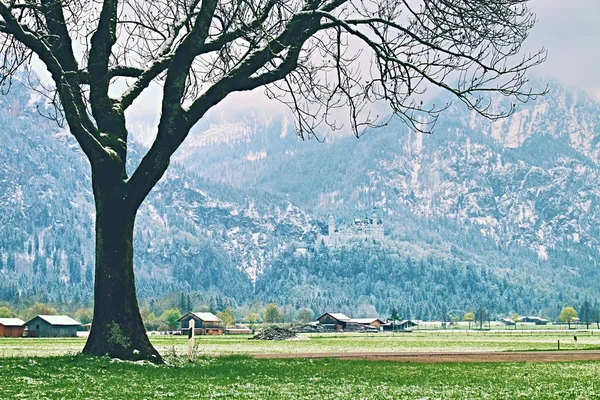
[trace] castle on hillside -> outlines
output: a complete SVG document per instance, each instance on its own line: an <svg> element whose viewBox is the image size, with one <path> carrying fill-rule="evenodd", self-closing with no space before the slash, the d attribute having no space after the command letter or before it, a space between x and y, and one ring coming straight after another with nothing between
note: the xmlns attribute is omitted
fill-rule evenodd
<svg viewBox="0 0 600 400"><path fill-rule="evenodd" d="M353 240L369 239L382 240L384 237L384 225L377 211L373 210L370 217L360 218L354 218L351 226L336 228L334 216L331 215L328 220L328 235L320 237L327 246L333 247L341 245L348 241Z"/></svg>

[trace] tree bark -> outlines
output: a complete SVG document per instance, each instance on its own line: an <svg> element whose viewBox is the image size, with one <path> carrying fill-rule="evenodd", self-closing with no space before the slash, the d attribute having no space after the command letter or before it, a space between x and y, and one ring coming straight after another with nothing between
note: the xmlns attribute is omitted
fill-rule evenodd
<svg viewBox="0 0 600 400"><path fill-rule="evenodd" d="M137 207L131 205L127 197L123 179L103 179L93 172L92 177L96 208L96 255L94 300L94 313L91 332L83 352L85 354L99 356L107 355L111 357L130 360L148 360L158 363L163 362L162 358L149 341L139 310L136 293L133 264L133 234Z"/></svg>

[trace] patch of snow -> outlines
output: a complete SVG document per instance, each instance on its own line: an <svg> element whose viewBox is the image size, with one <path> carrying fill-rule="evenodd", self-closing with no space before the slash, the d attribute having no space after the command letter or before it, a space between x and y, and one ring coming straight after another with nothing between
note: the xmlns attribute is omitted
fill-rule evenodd
<svg viewBox="0 0 600 400"><path fill-rule="evenodd" d="M250 136L252 132L251 129L244 124L240 123L228 123L227 122L220 124L213 124L208 129L203 132L190 135L186 143L187 147L203 147L216 144L232 144Z"/></svg>
<svg viewBox="0 0 600 400"><path fill-rule="evenodd" d="M32 90L30 92L30 97L27 104L28 107L31 107L37 104L39 104L41 99L42 99L42 95L39 93Z"/></svg>
<svg viewBox="0 0 600 400"><path fill-rule="evenodd" d="M247 160L252 162L257 161L263 159L267 157L267 155L266 151L260 151L258 152L249 152L247 156L246 157Z"/></svg>
<svg viewBox="0 0 600 400"><path fill-rule="evenodd" d="M285 115L282 119L281 129L280 138L284 138L287 134L289 126L289 119Z"/></svg>
<svg viewBox="0 0 600 400"><path fill-rule="evenodd" d="M538 249L538 257L539 259L544 261L548 260L548 256L546 246L542 245L540 245Z"/></svg>
<svg viewBox="0 0 600 400"><path fill-rule="evenodd" d="M524 112L515 113L511 119L510 125L508 129L504 145L508 148L517 148L523 143L524 137L520 136L522 123L523 118L527 116L527 111L522 111Z"/></svg>

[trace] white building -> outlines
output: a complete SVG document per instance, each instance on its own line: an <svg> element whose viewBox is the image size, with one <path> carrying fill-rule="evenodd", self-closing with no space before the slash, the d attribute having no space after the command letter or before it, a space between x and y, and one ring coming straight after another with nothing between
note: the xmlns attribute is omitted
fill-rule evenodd
<svg viewBox="0 0 600 400"><path fill-rule="evenodd" d="M320 237L327 246L333 247L341 245L348 241L353 240L369 239L382 240L384 237L384 225L378 213L374 210L369 217L361 218L354 218L353 223L349 226L336 228L334 217L331 215L328 220L328 235Z"/></svg>

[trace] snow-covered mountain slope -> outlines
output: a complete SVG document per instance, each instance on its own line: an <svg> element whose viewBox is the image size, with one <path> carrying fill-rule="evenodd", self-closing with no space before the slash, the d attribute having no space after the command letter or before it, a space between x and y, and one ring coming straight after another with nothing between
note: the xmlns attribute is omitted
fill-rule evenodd
<svg viewBox="0 0 600 400"><path fill-rule="evenodd" d="M320 143L313 141L301 142L294 136L293 127L285 117L264 119L257 115L231 115L228 119L216 118L200 127L177 156L192 170L210 179L216 179L240 187L250 186L289 197L292 201L322 216L332 213L347 217L374 206L383 209L391 225L389 231L405 238L415 235L394 225L394 220L419 219L449 219L456 222L458 230L475 229L501 246L516 244L532 250L545 260L550 249L570 250L574 246L584 245L589 250L598 248L600 215L598 205L600 181L600 105L585 94L551 83L548 95L526 104L518 104L516 112L509 118L492 123L468 110L461 104L453 104L441 117L432 136L411 132L396 119L387 126L370 132L360 139L334 137ZM498 95L493 101L497 106L506 100ZM442 96L435 102L443 104L452 99Z"/></svg>
<svg viewBox="0 0 600 400"><path fill-rule="evenodd" d="M232 265L245 272L253 280L262 272L267 262L289 244L306 236L314 236L318 229L310 216L291 203L276 196L267 196L257 192L241 192L225 185L212 183L183 171L177 167L167 173L167 177L154 189L154 195L141 210L141 217L138 221L138 231L143 242L139 246L151 254L165 254L172 247L176 258L180 253L199 254L202 242L208 242L220 247ZM179 239L183 243L173 244ZM176 269L181 266L173 265Z"/></svg>
<svg viewBox="0 0 600 400"><path fill-rule="evenodd" d="M94 245L93 232L95 212L91 188L89 164L71 136L52 121L43 118L36 112L36 106L44 107L24 88L16 84L8 95L0 97L0 156L0 299L42 291L48 299L57 299L67 288L82 298L89 296L93 278ZM229 296L247 296L253 291L251 281L263 270L269 259L276 257L285 246L317 229L310 216L284 198L248 189L234 189L227 185L207 181L174 163L138 213L135 237L135 256L139 293L148 296L188 287L217 291ZM144 150L139 143L131 143L132 159L139 159Z"/></svg>
<svg viewBox="0 0 600 400"><path fill-rule="evenodd" d="M451 297L455 307L473 307L483 292L491 296L484 306L504 312L537 312L546 307L559 308L563 302L600 294L596 286L600 218L598 205L600 176L598 145L600 105L581 94L552 84L550 94L534 103L521 105L510 119L491 124L455 103L441 118L433 135L415 134L394 118L389 125L357 139L338 135L327 137L324 142L298 140L289 117L262 113L208 115L178 152L168 172L143 205L136 222L135 255L139 294L146 298L185 288L219 294L243 301L251 298L318 307L374 305L383 308L397 300L399 280L409 289L411 280L429 280L419 285L419 293L398 305L419 304L430 317ZM0 106L6 111L0 117L0 301L30 295L60 301L68 293L81 299L90 297L93 274L93 230L94 210L87 162L70 135L35 113L35 98L18 87L7 97L0 97ZM316 244L305 256L295 253L294 242L315 237L330 213L341 226L374 207L382 211L387 239L383 244L365 243L331 251ZM143 144L130 143L132 164L143 155ZM460 272L460 282L452 280Z"/></svg>

